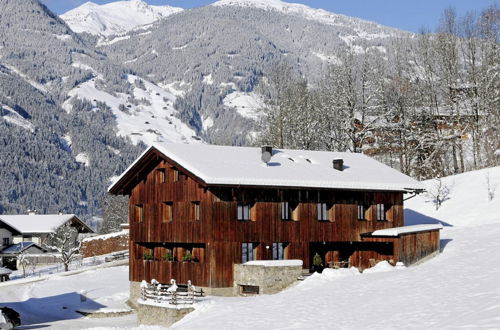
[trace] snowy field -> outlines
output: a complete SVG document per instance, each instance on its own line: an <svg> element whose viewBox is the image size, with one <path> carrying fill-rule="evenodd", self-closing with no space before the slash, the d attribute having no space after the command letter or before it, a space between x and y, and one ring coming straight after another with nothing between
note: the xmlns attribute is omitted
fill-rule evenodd
<svg viewBox="0 0 500 330"><path fill-rule="evenodd" d="M424 195L416 197L406 203L406 223L433 223L441 221L445 227L441 233L442 254L424 263L407 268L393 268L384 262L361 274L355 270L328 270L321 274L316 274L292 288L275 295L240 298L213 297L195 305L197 310L174 325L175 329L419 329L500 329L500 256L497 252L500 248L500 167L464 174L444 179L450 193L437 212L430 196ZM91 310L105 312L127 312L128 276L126 267L122 266L89 271L70 276L53 275L46 280L16 285L14 281L0 285L0 305L11 306L20 312L26 329L38 328L71 329L81 328L118 329L137 327L135 315L106 318L85 318L74 310ZM489 173L490 191L496 186L496 196L489 202L485 173ZM80 302L80 293L84 289L87 302ZM145 330L159 327L140 327ZM434 181L428 181L430 189Z"/></svg>

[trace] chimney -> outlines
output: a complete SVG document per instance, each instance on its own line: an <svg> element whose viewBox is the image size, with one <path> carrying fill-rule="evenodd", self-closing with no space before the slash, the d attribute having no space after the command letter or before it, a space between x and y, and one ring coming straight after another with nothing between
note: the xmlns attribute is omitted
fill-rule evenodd
<svg viewBox="0 0 500 330"><path fill-rule="evenodd" d="M273 148L272 146L267 145L261 147L261 160L266 164L271 160Z"/></svg>
<svg viewBox="0 0 500 330"><path fill-rule="evenodd" d="M27 212L28 215L35 215L37 214L37 210L33 209L34 210L28 209Z"/></svg>
<svg viewBox="0 0 500 330"><path fill-rule="evenodd" d="M343 159L341 158L336 158L334 159L333 160L333 168L339 171L343 171Z"/></svg>
<svg viewBox="0 0 500 330"><path fill-rule="evenodd" d="M262 153L267 152L269 152L272 156L273 147L269 145L266 145L261 147Z"/></svg>

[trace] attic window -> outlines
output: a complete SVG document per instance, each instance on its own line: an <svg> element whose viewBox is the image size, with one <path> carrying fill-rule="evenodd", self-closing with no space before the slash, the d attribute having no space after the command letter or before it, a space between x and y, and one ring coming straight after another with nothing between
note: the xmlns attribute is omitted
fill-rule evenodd
<svg viewBox="0 0 500 330"><path fill-rule="evenodd" d="M179 172L176 168L172 168L173 176L173 181L175 182L179 181Z"/></svg>
<svg viewBox="0 0 500 330"><path fill-rule="evenodd" d="M312 163L312 161L308 158L305 159L308 163Z"/></svg>
<svg viewBox="0 0 500 330"><path fill-rule="evenodd" d="M166 172L164 168L160 168L162 169L157 169L156 174L157 172L157 182L160 183L164 183L165 181L165 176Z"/></svg>
<svg viewBox="0 0 500 330"><path fill-rule="evenodd" d="M134 217L136 222L142 222L143 220L143 205L141 204L136 204L134 208Z"/></svg>
<svg viewBox="0 0 500 330"><path fill-rule="evenodd" d="M293 158L289 157L288 159L293 162L295 162L295 160Z"/></svg>

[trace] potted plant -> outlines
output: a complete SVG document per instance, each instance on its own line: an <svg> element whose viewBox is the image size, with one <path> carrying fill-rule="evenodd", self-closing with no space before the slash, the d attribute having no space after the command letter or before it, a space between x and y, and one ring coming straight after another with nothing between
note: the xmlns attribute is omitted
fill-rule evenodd
<svg viewBox="0 0 500 330"><path fill-rule="evenodd" d="M313 264L312 270L316 272L321 273L324 268L323 261L321 257L318 253L316 253L313 258L312 266Z"/></svg>
<svg viewBox="0 0 500 330"><path fill-rule="evenodd" d="M182 261L186 261L189 262L193 261L194 258L192 254L190 254L192 253L188 251L186 255L182 258Z"/></svg>
<svg viewBox="0 0 500 330"><path fill-rule="evenodd" d="M144 260L149 261L153 260L153 255L151 253L147 252L145 254L144 252L143 259Z"/></svg>
<svg viewBox="0 0 500 330"><path fill-rule="evenodd" d="M163 261L174 261L173 255L169 252L167 253L163 256Z"/></svg>

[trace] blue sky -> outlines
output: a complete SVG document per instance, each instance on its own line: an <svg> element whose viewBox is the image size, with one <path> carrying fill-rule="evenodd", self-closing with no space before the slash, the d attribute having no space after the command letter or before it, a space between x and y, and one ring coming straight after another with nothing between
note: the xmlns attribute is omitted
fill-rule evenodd
<svg viewBox="0 0 500 330"><path fill-rule="evenodd" d="M385 25L416 32L423 26L434 30L444 9L448 7L454 7L460 16L471 10L480 11L497 1L493 0L291 0L287 2L301 3L314 8L321 8L333 12L361 18L379 23ZM146 0L146 2L155 5L169 5L178 7L189 8L206 5L213 2L213 0ZM86 2L88 0L40 0L52 10L59 14L76 7ZM101 4L111 2L110 0L94 0L93 2Z"/></svg>

